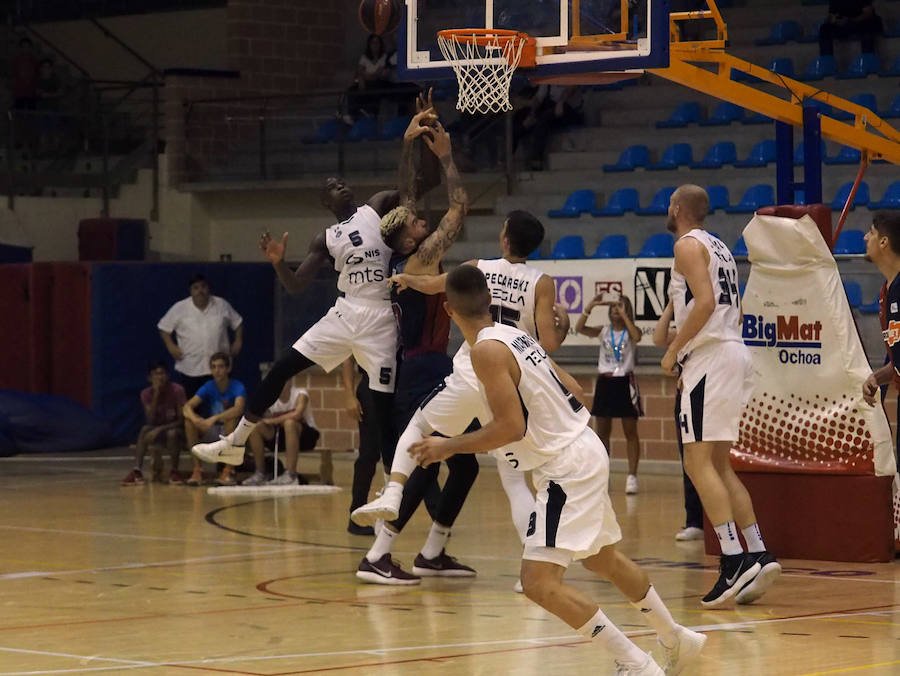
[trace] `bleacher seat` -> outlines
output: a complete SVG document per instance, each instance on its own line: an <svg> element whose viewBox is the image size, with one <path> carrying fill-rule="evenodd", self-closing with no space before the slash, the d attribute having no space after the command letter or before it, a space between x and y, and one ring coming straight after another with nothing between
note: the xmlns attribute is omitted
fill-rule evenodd
<svg viewBox="0 0 900 676"><path fill-rule="evenodd" d="M739 204L725 208L726 213L752 213L764 206L769 206L775 204L775 199L774 190L772 186L764 184L759 184L751 187L746 190Z"/></svg>
<svg viewBox="0 0 900 676"><path fill-rule="evenodd" d="M645 208L639 208L634 212L639 215L657 215L666 214L668 210L670 199L676 188L673 186L662 188L656 192L649 205Z"/></svg>
<svg viewBox="0 0 900 676"><path fill-rule="evenodd" d="M852 103L859 105L873 112L877 112L877 101L875 95L871 93L861 93L850 97L848 100ZM854 116L849 112L842 110L834 110L832 115L835 119L844 120L851 120Z"/></svg>
<svg viewBox="0 0 900 676"><path fill-rule="evenodd" d="M864 254L866 249L865 240L865 233L860 230L842 230L838 236L833 249L834 255L855 255Z"/></svg>
<svg viewBox="0 0 900 676"><path fill-rule="evenodd" d="M882 70L878 73L879 77L893 77L900 76L900 56L898 56L893 62L889 68Z"/></svg>
<svg viewBox="0 0 900 676"><path fill-rule="evenodd" d="M842 211L853 187L853 180L844 184L840 187L830 205L832 210L838 211ZM868 184L862 180L857 190L851 210L855 209L858 206L866 206L870 200L870 193Z"/></svg>
<svg viewBox="0 0 900 676"><path fill-rule="evenodd" d="M649 162L649 148L645 145L632 145L625 149L620 155L616 163L603 165L603 172L617 172L632 171L639 167L646 167Z"/></svg>
<svg viewBox="0 0 900 676"><path fill-rule="evenodd" d="M569 235L563 237L557 241L548 259L580 259L585 258L584 245L584 239L579 235Z"/></svg>
<svg viewBox="0 0 900 676"><path fill-rule="evenodd" d="M706 188L710 204L709 213L712 213L717 210L724 209L729 205L729 193L727 187L723 185L713 185Z"/></svg>
<svg viewBox="0 0 900 676"><path fill-rule="evenodd" d="M320 125L313 136L306 137L302 139L304 143L312 144L327 143L333 140L337 137L339 129L340 122L337 118L327 120Z"/></svg>
<svg viewBox="0 0 900 676"><path fill-rule="evenodd" d="M878 73L881 67L878 55L874 53L860 53L853 61L847 71L838 74L836 79L863 79L872 74Z"/></svg>
<svg viewBox="0 0 900 676"><path fill-rule="evenodd" d="M774 140L766 140L758 143L752 148L746 160L734 162L734 166L743 168L750 167L762 167L776 160L776 145Z"/></svg>
<svg viewBox="0 0 900 676"><path fill-rule="evenodd" d="M760 46L781 45L785 44L790 41L797 41L802 37L803 31L799 23L791 20L781 21L773 25L768 36L765 38L755 40L755 44Z"/></svg>
<svg viewBox="0 0 900 676"><path fill-rule="evenodd" d="M636 257L672 257L674 254L674 238L669 232L657 233L652 235L645 241Z"/></svg>
<svg viewBox="0 0 900 676"><path fill-rule="evenodd" d="M377 118L371 117L362 117L353 124L346 136L346 141L351 142L356 142L374 139L378 136Z"/></svg>
<svg viewBox="0 0 900 676"><path fill-rule="evenodd" d="M848 302L851 309L859 308L862 303L862 293L861 288L858 282L852 280L848 280L843 282L844 289L847 296Z"/></svg>
<svg viewBox="0 0 900 676"><path fill-rule="evenodd" d="M809 64L803 73L796 78L801 81L816 81L821 80L827 77L833 77L836 73L836 62L833 55L822 55L817 57Z"/></svg>
<svg viewBox="0 0 900 676"><path fill-rule="evenodd" d="M672 170L682 166L689 166L693 161L693 154L691 145L688 143L675 143L666 148L659 162L647 166L647 169L652 171L667 170Z"/></svg>
<svg viewBox="0 0 900 676"><path fill-rule="evenodd" d="M667 120L655 123L657 128L674 128L685 127L689 124L699 122L702 116L701 108L699 103L695 101L690 101L679 104Z"/></svg>
<svg viewBox="0 0 900 676"><path fill-rule="evenodd" d="M384 125L378 137L383 140L392 140L402 137L409 125L411 120L411 116L400 116L389 119Z"/></svg>
<svg viewBox="0 0 900 676"><path fill-rule="evenodd" d="M773 119L761 113L755 113L742 118L741 117L740 123L744 125L765 124L773 123Z"/></svg>
<svg viewBox="0 0 900 676"><path fill-rule="evenodd" d="M871 200L868 206L870 210L887 209L900 209L900 181L890 184L883 195L881 200L873 202Z"/></svg>
<svg viewBox="0 0 900 676"><path fill-rule="evenodd" d="M733 164L736 160L736 151L735 144L729 141L715 143L707 152L702 161L693 163L689 166L693 169L720 168L726 164Z"/></svg>
<svg viewBox="0 0 900 676"><path fill-rule="evenodd" d="M873 301L869 303L861 303L858 309L861 313L868 314L878 314L879 308L878 296L877 294Z"/></svg>
<svg viewBox="0 0 900 676"><path fill-rule="evenodd" d="M549 210L548 217L555 218L577 218L583 213L590 213L595 207L595 196L593 191L588 189L582 189L571 192L566 199L564 205L561 209Z"/></svg>
<svg viewBox="0 0 900 676"><path fill-rule="evenodd" d="M774 73L786 76L787 77L794 78L795 74L793 60L790 58L778 58L771 61L767 69Z"/></svg>
<svg viewBox="0 0 900 676"><path fill-rule="evenodd" d="M613 234L605 237L598 245L592 257L593 258L625 258L629 257L628 243L627 236L620 234Z"/></svg>
<svg viewBox="0 0 900 676"><path fill-rule="evenodd" d="M847 146L842 146L838 153L832 157L823 156L823 162L828 165L847 164L858 164L861 160L861 152L857 149Z"/></svg>
<svg viewBox="0 0 900 676"><path fill-rule="evenodd" d="M744 108L731 102L724 101L718 104L710 118L699 122L699 126L725 126L730 124L735 121L739 121L744 116Z"/></svg>
<svg viewBox="0 0 900 676"><path fill-rule="evenodd" d="M748 252L743 236L740 236L732 249L732 256L747 256Z"/></svg>
<svg viewBox="0 0 900 676"><path fill-rule="evenodd" d="M888 109L880 114L880 117L885 118L896 118L900 117L900 93L894 97L894 98Z"/></svg>
<svg viewBox="0 0 900 676"><path fill-rule="evenodd" d="M618 190L611 195L605 207L592 210L592 215L597 217L616 216L622 215L628 211L635 211L639 206L639 198L638 191L633 188L624 188Z"/></svg>
<svg viewBox="0 0 900 676"><path fill-rule="evenodd" d="M530 254L527 256L527 260L542 260L541 252L540 251L540 247L538 247Z"/></svg>

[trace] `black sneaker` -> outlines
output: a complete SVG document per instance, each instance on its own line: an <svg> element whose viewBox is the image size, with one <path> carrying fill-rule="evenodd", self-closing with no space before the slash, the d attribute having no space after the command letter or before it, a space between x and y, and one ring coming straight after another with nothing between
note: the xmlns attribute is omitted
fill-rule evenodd
<svg viewBox="0 0 900 676"><path fill-rule="evenodd" d="M360 564L356 573L356 577L366 582L388 585L412 585L419 584L421 580L418 576L406 572L392 560L390 554L386 554L373 563L364 557Z"/></svg>
<svg viewBox="0 0 900 676"><path fill-rule="evenodd" d="M420 553L415 557L413 568L413 573L420 576L461 577L471 577L476 575L476 571L472 568L460 563L454 557L447 555L443 549L438 556L431 559L427 559Z"/></svg>
<svg viewBox="0 0 900 676"><path fill-rule="evenodd" d="M766 551L747 554L761 566L760 572L740 589L735 597L738 604L749 604L761 597L781 574L782 568L773 555Z"/></svg>
<svg viewBox="0 0 900 676"><path fill-rule="evenodd" d="M374 536L374 530L373 526L362 526L357 524L350 519L348 522L347 530L350 534L364 536Z"/></svg>
<svg viewBox="0 0 900 676"><path fill-rule="evenodd" d="M701 601L702 607L714 607L731 598L739 590L759 573L761 567L756 561L755 557L743 553L734 555L721 555L720 560L720 576L713 588Z"/></svg>

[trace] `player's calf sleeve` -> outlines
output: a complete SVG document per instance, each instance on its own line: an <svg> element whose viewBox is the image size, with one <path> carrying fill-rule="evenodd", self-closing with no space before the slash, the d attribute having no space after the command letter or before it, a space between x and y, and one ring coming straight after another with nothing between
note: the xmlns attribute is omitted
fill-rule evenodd
<svg viewBox="0 0 900 676"><path fill-rule="evenodd" d="M409 450L413 444L424 439L432 434L433 430L418 410L412 418L398 441L391 468L391 475L398 473L408 478L417 465L416 459L409 455Z"/></svg>

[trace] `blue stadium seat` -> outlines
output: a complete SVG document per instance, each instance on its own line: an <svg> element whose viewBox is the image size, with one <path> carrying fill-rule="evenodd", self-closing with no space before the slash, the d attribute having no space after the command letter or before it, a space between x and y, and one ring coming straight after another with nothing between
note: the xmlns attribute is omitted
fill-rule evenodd
<svg viewBox="0 0 900 676"><path fill-rule="evenodd" d="M858 164L861 160L861 152L857 149L847 146L842 146L838 153L832 157L823 156L823 162L828 165L847 164Z"/></svg>
<svg viewBox="0 0 900 676"><path fill-rule="evenodd" d="M732 249L732 255L737 256L747 256L748 252L743 236L740 236Z"/></svg>
<svg viewBox="0 0 900 676"><path fill-rule="evenodd" d="M639 215L657 215L666 214L668 210L670 199L676 188L674 186L662 188L656 192L649 206L645 208L639 208L634 212Z"/></svg>
<svg viewBox="0 0 900 676"><path fill-rule="evenodd" d="M880 201L870 202L868 206L870 210L887 209L900 209L900 181L891 184L886 190Z"/></svg>
<svg viewBox="0 0 900 676"><path fill-rule="evenodd" d="M680 103L667 120L655 123L657 128L674 128L685 127L689 124L699 122L702 116L701 108L699 103L694 101Z"/></svg>
<svg viewBox="0 0 900 676"><path fill-rule="evenodd" d="M745 117L740 120L741 124L745 125L764 124L768 124L773 122L773 119L761 113L755 113Z"/></svg>
<svg viewBox="0 0 900 676"><path fill-rule="evenodd" d="M878 73L879 77L893 77L900 76L900 56L898 56L889 68L883 70Z"/></svg>
<svg viewBox="0 0 900 676"><path fill-rule="evenodd" d="M584 246L584 241L582 237L578 235L569 235L563 237L557 241L548 259L581 259L585 257Z"/></svg>
<svg viewBox="0 0 900 676"><path fill-rule="evenodd" d="M625 258L629 257L628 243L627 236L620 234L613 234L605 237L598 245L592 257L593 258Z"/></svg>
<svg viewBox="0 0 900 676"><path fill-rule="evenodd" d="M605 207L592 210L592 215L597 217L614 216L619 216L628 211L635 211L639 206L639 197L637 189L632 188L624 188L618 190L611 195Z"/></svg>
<svg viewBox="0 0 900 676"><path fill-rule="evenodd" d="M712 214L715 210L724 209L729 205L730 199L727 187L723 185L714 185L707 187L707 193L709 197L710 205L709 209Z"/></svg>
<svg viewBox="0 0 900 676"><path fill-rule="evenodd" d="M320 125L313 136L303 138L303 142L311 144L327 143L337 138L340 122L337 118L327 120Z"/></svg>
<svg viewBox="0 0 900 676"><path fill-rule="evenodd" d="M838 211L842 211L851 191L853 184L853 180L844 184L840 187L830 205L832 210ZM858 187L851 210L856 208L856 206L866 206L870 200L870 193L868 184L863 180Z"/></svg>
<svg viewBox="0 0 900 676"><path fill-rule="evenodd" d="M527 256L527 260L542 260L541 252L540 251L540 247L538 247L530 254Z"/></svg>
<svg viewBox="0 0 900 676"><path fill-rule="evenodd" d="M632 145L625 149L620 155L616 163L603 165L603 172L615 172L632 171L639 167L646 167L649 162L649 148L645 145Z"/></svg>
<svg viewBox="0 0 900 676"><path fill-rule="evenodd" d="M878 296L877 294L873 301L869 303L864 303L860 304L859 309L860 312L866 314L878 314L879 308Z"/></svg>
<svg viewBox="0 0 900 676"><path fill-rule="evenodd" d="M689 166L693 161L693 156L691 144L686 143L675 143L666 148L659 162L648 166L647 169L652 171L665 170L672 170L682 166Z"/></svg>
<svg viewBox="0 0 900 676"><path fill-rule="evenodd" d="M771 185L759 184L751 187L745 192L740 203L725 209L726 213L752 213L764 206L770 206L775 204L775 199L774 190Z"/></svg>
<svg viewBox="0 0 900 676"><path fill-rule="evenodd" d="M583 189L574 191L567 197L564 205L561 209L551 210L548 211L548 216L552 218L577 218L583 213L590 213L595 207L595 196L593 191L588 189Z"/></svg>
<svg viewBox="0 0 900 676"><path fill-rule="evenodd" d="M853 255L864 254L866 249L865 240L865 233L860 230L842 230L838 236L834 246L833 253L836 255Z"/></svg>
<svg viewBox="0 0 900 676"><path fill-rule="evenodd" d="M854 103L877 113L877 101L875 95L871 93L862 93L853 96L848 99L851 103ZM844 120L851 120L854 116L847 111L835 109L832 114L835 119Z"/></svg>
<svg viewBox="0 0 900 676"><path fill-rule="evenodd" d="M878 55L874 53L862 53L854 59L847 71L838 74L836 79L865 79L868 75L878 73L881 66Z"/></svg>
<svg viewBox="0 0 900 676"><path fill-rule="evenodd" d="M731 102L722 101L715 109L710 118L699 122L699 126L725 126L730 124L735 121L739 121L744 116L744 108Z"/></svg>
<svg viewBox="0 0 900 676"><path fill-rule="evenodd" d="M345 140L349 142L356 142L374 139L378 136L377 119L373 117L363 117L355 122L348 132Z"/></svg>
<svg viewBox="0 0 900 676"><path fill-rule="evenodd" d="M862 293L861 288L858 282L850 280L843 282L844 289L847 296L848 302L851 309L859 308L862 303Z"/></svg>
<svg viewBox="0 0 900 676"><path fill-rule="evenodd" d="M386 122L378 137L383 140L392 140L402 137L409 125L411 120L411 116L401 116L392 118Z"/></svg>
<svg viewBox="0 0 900 676"><path fill-rule="evenodd" d="M785 44L789 41L796 41L800 39L803 33L802 28L796 21L788 20L781 21L772 26L769 35L765 38L755 40L755 44L760 46L779 45Z"/></svg>
<svg viewBox="0 0 900 676"><path fill-rule="evenodd" d="M733 164L736 160L736 151L735 144L730 141L716 143L708 150L702 161L693 163L689 166L693 169L714 168L720 168L726 164Z"/></svg>
<svg viewBox="0 0 900 676"><path fill-rule="evenodd" d="M894 98L891 104L887 110L882 113L880 113L880 117L885 118L896 118L900 117L900 93L894 97ZM897 73L900 75L900 72Z"/></svg>
<svg viewBox="0 0 900 676"><path fill-rule="evenodd" d="M796 78L801 81L816 81L821 80L827 77L833 77L836 73L836 63L833 55L825 55L817 57L809 64L803 73Z"/></svg>
<svg viewBox="0 0 900 676"><path fill-rule="evenodd" d="M641 249L636 257L672 257L674 254L674 238L669 232L663 233L656 233L650 236L644 243Z"/></svg>
<svg viewBox="0 0 900 676"><path fill-rule="evenodd" d="M791 58L778 58L771 61L767 69L774 73L786 76L787 77L794 78L795 75L793 61Z"/></svg>
<svg viewBox="0 0 900 676"><path fill-rule="evenodd" d="M767 140L757 143L751 150L746 160L734 162L734 167L762 167L775 160L776 150L776 145L774 140Z"/></svg>
<svg viewBox="0 0 900 676"><path fill-rule="evenodd" d="M804 162L805 146L803 141L801 141L795 150L794 155L793 162L795 166L802 166ZM824 140L821 142L820 157L824 160L826 157L826 148Z"/></svg>

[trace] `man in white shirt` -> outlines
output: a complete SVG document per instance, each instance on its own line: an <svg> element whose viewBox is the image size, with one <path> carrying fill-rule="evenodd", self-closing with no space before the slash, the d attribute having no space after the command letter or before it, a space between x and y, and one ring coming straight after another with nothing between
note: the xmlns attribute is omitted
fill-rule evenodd
<svg viewBox="0 0 900 676"><path fill-rule="evenodd" d="M227 352L233 359L241 351L243 336L242 318L225 299L210 294L208 282L202 274L196 274L189 280L190 296L174 304L160 320L157 326L166 348L175 360L175 368L189 398L210 378L209 361L211 356L217 352ZM229 328L234 334L233 340L229 341Z"/></svg>

